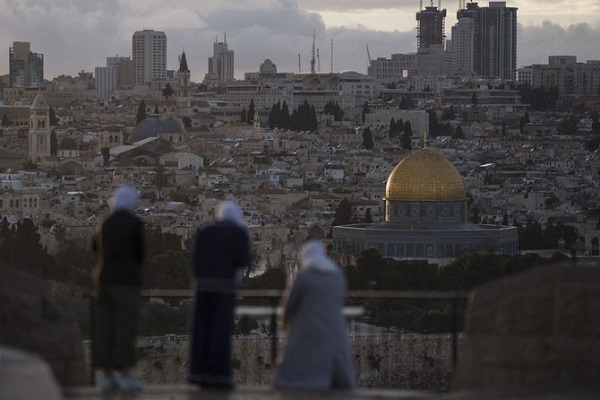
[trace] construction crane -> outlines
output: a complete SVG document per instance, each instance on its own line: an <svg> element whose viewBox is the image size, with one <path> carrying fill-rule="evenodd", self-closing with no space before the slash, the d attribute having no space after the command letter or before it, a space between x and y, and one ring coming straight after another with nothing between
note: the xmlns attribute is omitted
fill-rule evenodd
<svg viewBox="0 0 600 400"><path fill-rule="evenodd" d="M368 62L370 66L370 64L372 59L371 60L370 52L368 46L368 44L366 44L366 49L368 58Z"/></svg>
<svg viewBox="0 0 600 400"><path fill-rule="evenodd" d="M316 50L317 69L318 74L319 73L321 72L320 65L320 55L318 47Z"/></svg>
<svg viewBox="0 0 600 400"><path fill-rule="evenodd" d="M333 73L333 63L334 45L334 41L332 37L331 42L331 51L330 68L330 72Z"/></svg>
<svg viewBox="0 0 600 400"><path fill-rule="evenodd" d="M315 55L315 31L313 28L313 38L312 47L311 64L311 74L315 74L315 60L316 62Z"/></svg>

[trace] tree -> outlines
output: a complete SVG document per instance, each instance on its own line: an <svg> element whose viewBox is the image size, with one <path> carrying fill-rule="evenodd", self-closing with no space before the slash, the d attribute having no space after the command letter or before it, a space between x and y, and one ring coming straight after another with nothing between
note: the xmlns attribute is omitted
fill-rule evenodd
<svg viewBox="0 0 600 400"><path fill-rule="evenodd" d="M352 207L352 203L344 197L340 202L335 212L334 219L331 226L343 225L350 224L353 218Z"/></svg>
<svg viewBox="0 0 600 400"><path fill-rule="evenodd" d="M138 124L142 121L147 117L146 108L146 104L144 100L142 100L139 105L138 108L136 116L136 125Z"/></svg>
<svg viewBox="0 0 600 400"><path fill-rule="evenodd" d="M400 140L402 145L403 149L408 150L412 150L412 142L411 144L412 136L412 129L410 121L406 121L404 124L404 128L403 133Z"/></svg>
<svg viewBox="0 0 600 400"><path fill-rule="evenodd" d="M477 97L476 92L473 92L471 100L471 104L473 105L477 105L478 104L478 100Z"/></svg>
<svg viewBox="0 0 600 400"><path fill-rule="evenodd" d="M254 101L255 100L251 99L248 110L247 115L247 123L252 125L255 117L256 110L255 112L255 106Z"/></svg>
<svg viewBox="0 0 600 400"><path fill-rule="evenodd" d="M49 122L50 126L54 126L58 125L58 122L55 111L51 105L49 108Z"/></svg>
<svg viewBox="0 0 600 400"><path fill-rule="evenodd" d="M464 135L462 127L459 124L456 128L454 136L455 139L463 139L464 137Z"/></svg>
<svg viewBox="0 0 600 400"><path fill-rule="evenodd" d="M158 194L157 192L158 199L162 198L162 188L167 185L168 181L168 178L165 172L165 169L163 165L159 163L156 167L153 182L157 189Z"/></svg>
<svg viewBox="0 0 600 400"><path fill-rule="evenodd" d="M243 108L241 112L240 121L242 123L247 123L247 121L248 117L247 112L245 108Z"/></svg>
<svg viewBox="0 0 600 400"><path fill-rule="evenodd" d="M103 158L103 164L104 166L108 166L110 159L110 148L106 147L102 147L101 150L101 154Z"/></svg>
<svg viewBox="0 0 600 400"><path fill-rule="evenodd" d="M54 129L51 131L50 140L50 153L51 157L56 157L57 155L58 144L56 131Z"/></svg>
<svg viewBox="0 0 600 400"><path fill-rule="evenodd" d="M371 213L371 209L369 208L367 208L365 214L364 222L367 223L372 223L373 221Z"/></svg>
<svg viewBox="0 0 600 400"><path fill-rule="evenodd" d="M577 133L578 127L578 118L573 115L569 115L562 118L559 123L557 128L559 134L566 135L572 135Z"/></svg>
<svg viewBox="0 0 600 400"><path fill-rule="evenodd" d="M10 125L10 121L7 115L8 114L3 114L1 124L1 126L5 127L9 127Z"/></svg>
<svg viewBox="0 0 600 400"><path fill-rule="evenodd" d="M173 95L173 89L170 84L171 83L167 83L163 89L162 88L162 93L165 98L168 99Z"/></svg>
<svg viewBox="0 0 600 400"><path fill-rule="evenodd" d="M373 136L369 127L365 127L363 130L362 137L363 135L363 140L362 144L365 149L369 150L373 148L374 144L373 140Z"/></svg>
<svg viewBox="0 0 600 400"><path fill-rule="evenodd" d="M190 117L186 116L185 115L182 119L182 121L184 124L185 128L191 128L192 121Z"/></svg>
<svg viewBox="0 0 600 400"><path fill-rule="evenodd" d="M369 106L367 101L365 101L364 105L363 103L362 114L362 123L364 124L365 122L366 114L370 113L370 111Z"/></svg>

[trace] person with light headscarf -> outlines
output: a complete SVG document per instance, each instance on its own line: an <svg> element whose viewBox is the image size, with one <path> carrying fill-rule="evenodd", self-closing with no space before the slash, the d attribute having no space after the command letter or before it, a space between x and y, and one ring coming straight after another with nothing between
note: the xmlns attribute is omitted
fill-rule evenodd
<svg viewBox="0 0 600 400"><path fill-rule="evenodd" d="M237 291L245 267L249 266L251 261L250 238L240 208L233 202L225 201L218 204L214 222L198 229L195 236L191 260L191 266L196 282L196 289L190 355L190 367L188 382L199 385L204 388L231 389L233 385L231 358L231 337L234 326L234 310Z"/></svg>
<svg viewBox="0 0 600 400"><path fill-rule="evenodd" d="M141 386L138 380L131 376L130 369L136 364L135 343L139 314L140 290L142 283L142 267L144 255L144 225L142 220L134 214L138 196L136 190L128 186L121 186L115 191L110 200L110 212L97 226L93 239L93 248L98 256L98 274L97 278L98 294L96 305L96 327L94 349L94 364L105 372L100 381L101 390L108 391L119 389L127 391L140 390Z"/></svg>
<svg viewBox="0 0 600 400"><path fill-rule="evenodd" d="M283 329L288 333L281 360L276 369L274 383L276 388L283 389L350 389L355 387L354 364L347 337L346 322L343 315L343 310L346 287L346 281L342 270L327 256L325 248L320 241L310 240L303 245L300 252L300 269L288 290L288 294L284 300L283 321Z"/></svg>

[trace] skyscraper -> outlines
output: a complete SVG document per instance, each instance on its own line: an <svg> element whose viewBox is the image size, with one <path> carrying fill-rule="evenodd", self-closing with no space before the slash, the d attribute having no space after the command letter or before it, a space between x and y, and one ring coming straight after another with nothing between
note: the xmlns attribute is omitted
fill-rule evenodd
<svg viewBox="0 0 600 400"><path fill-rule="evenodd" d="M134 65L134 83L137 85L143 85L157 79L166 79L166 73L167 67L166 63L167 45L167 40L165 32L151 30L135 31L132 40L132 57Z"/></svg>
<svg viewBox="0 0 600 400"><path fill-rule="evenodd" d="M438 7L433 6L425 7L425 10L421 10L415 15L418 22L417 28L418 32L418 37L417 46L419 50L423 49L427 49L433 45L443 45L445 36L445 24L446 10L438 9Z"/></svg>
<svg viewBox="0 0 600 400"><path fill-rule="evenodd" d="M223 42L218 42L216 39L213 46L213 56L208 58L208 74L216 76L217 80L222 82L225 81L230 81L234 80L234 54L233 50L229 50L226 40L226 34Z"/></svg>
<svg viewBox="0 0 600 400"><path fill-rule="evenodd" d="M17 87L21 88L36 87L38 88L43 86L43 54L33 53L30 50L30 42L13 42L13 47L9 48L9 71L10 87L16 88Z"/></svg>
<svg viewBox="0 0 600 400"><path fill-rule="evenodd" d="M514 80L516 76L517 40L517 8L507 7L504 1L489 2L489 7L479 7L477 3L467 3L466 8L460 9L457 13L457 33L460 32L464 40L455 42L453 36L452 45L456 57L466 56L472 54L472 68L476 75L494 77L505 79ZM468 48L472 44L472 50ZM465 69L464 62L462 68Z"/></svg>

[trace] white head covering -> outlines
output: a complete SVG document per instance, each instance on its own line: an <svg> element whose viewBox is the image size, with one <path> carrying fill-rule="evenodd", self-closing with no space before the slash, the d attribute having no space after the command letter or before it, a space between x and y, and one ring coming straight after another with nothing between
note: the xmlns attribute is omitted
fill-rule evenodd
<svg viewBox="0 0 600 400"><path fill-rule="evenodd" d="M325 272L331 272L337 270L337 266L333 260L327 256L325 247L321 241L315 240L310 240L301 247L300 254L300 269L311 268Z"/></svg>
<svg viewBox="0 0 600 400"><path fill-rule="evenodd" d="M111 211L123 210L129 212L134 213L136 205L137 205L138 195L136 190L129 186L121 186L117 188L111 197L110 202L110 207Z"/></svg>
<svg viewBox="0 0 600 400"><path fill-rule="evenodd" d="M243 228L247 227L246 226L241 210L238 205L231 201L223 201L218 204L215 219L218 221L228 221L233 223Z"/></svg>

